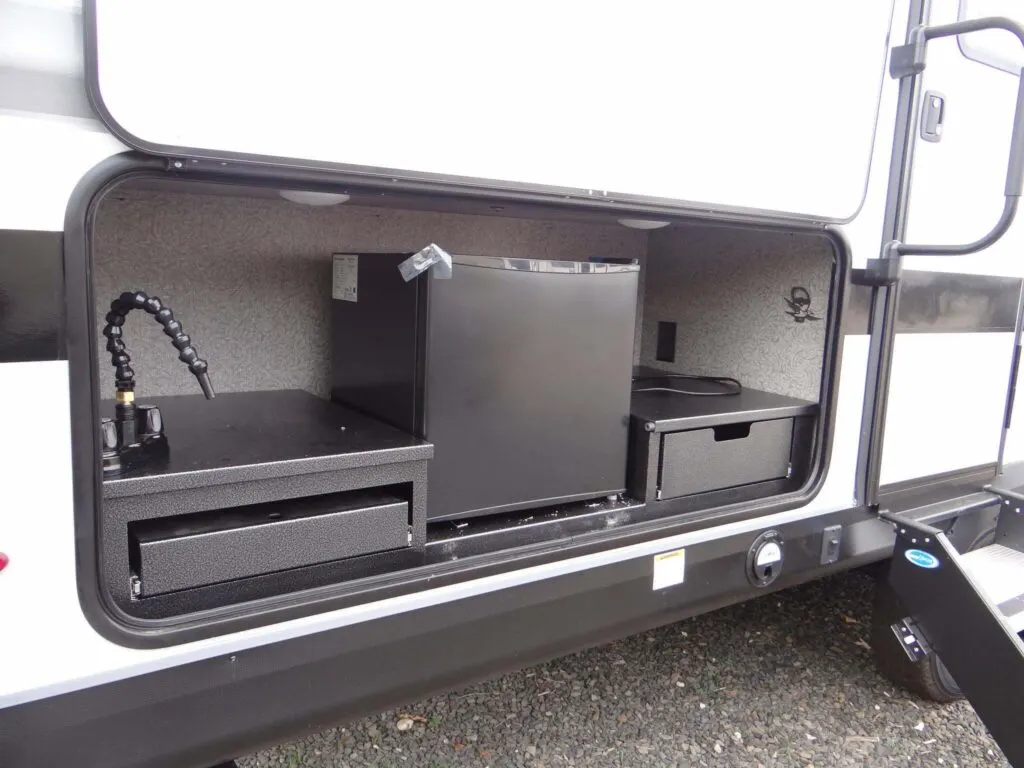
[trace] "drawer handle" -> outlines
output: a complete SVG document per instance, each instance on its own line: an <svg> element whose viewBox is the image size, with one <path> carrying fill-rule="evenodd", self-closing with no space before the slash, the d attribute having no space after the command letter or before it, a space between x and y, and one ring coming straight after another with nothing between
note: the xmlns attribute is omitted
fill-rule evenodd
<svg viewBox="0 0 1024 768"><path fill-rule="evenodd" d="M747 422L717 426L713 427L714 438L715 442L720 442L747 438L750 433L752 422Z"/></svg>

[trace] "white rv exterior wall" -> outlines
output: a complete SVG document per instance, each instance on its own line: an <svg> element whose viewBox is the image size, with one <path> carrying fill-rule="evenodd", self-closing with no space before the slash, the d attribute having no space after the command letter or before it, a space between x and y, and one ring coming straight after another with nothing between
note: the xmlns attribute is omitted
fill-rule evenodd
<svg viewBox="0 0 1024 768"><path fill-rule="evenodd" d="M83 616L77 594L70 458L67 365L64 361L0 364L0 423L13 428L20 439L0 456L0 486L5 489L0 510L0 549L10 557L10 564L0 575L0 615L7 618L0 640L0 659L18 659L0 674L0 707L7 706L294 637L499 590L514 584L541 580L609 562L630 560L715 537L743 533L852 506L866 368L868 336L848 334L843 343L832 459L824 489L812 503L802 508L764 518L486 578L165 649L133 651L100 638ZM86 171L124 147L94 122L58 113L25 113L0 105L0 229L61 231L69 194ZM878 252L892 134L896 81L885 79L868 193L859 215L843 229L858 265ZM906 2L896 0L893 39L903 40ZM948 435L945 440L923 445L925 450L945 455L947 444L963 435ZM921 367L903 366L918 381L937 383ZM38 4L0 0L4 14L14 6L32 7ZM934 403L960 403L952 391L949 398L936 398ZM45 424L35 417L40 403L45 404ZM936 354L957 353L948 344ZM985 376L1004 381L988 367ZM33 457L48 456L48 462L29 461ZM827 163L830 158L814 157L815 163ZM45 594L45 612L38 606ZM708 36L708 45L721 44Z"/></svg>
<svg viewBox="0 0 1024 768"><path fill-rule="evenodd" d="M290 3L288 15L267 4L175 0L175 25L190 30L186 39L173 35L139 36L137 30L165 27L168 5L105 0L98 10L100 91L113 120L144 143L198 148L201 153L236 152L361 166L535 185L689 201L693 206L738 207L841 221L855 216L864 194L880 86L885 76L886 43L892 0L823 3L818 0L733 3L636 0L628 3L532 0L483 6L463 0L377 0L371 3ZM345 30L343 54L338 49L338 30ZM267 41L273 41L276 56L266 56ZM188 94L188 99L168 99L167 94ZM378 29L389 30L384 48Z"/></svg>
<svg viewBox="0 0 1024 768"><path fill-rule="evenodd" d="M1003 333L896 334L883 454L882 483L890 483L997 462L1015 334ZM907 231L907 242L949 244L972 242L988 231L1001 213L1010 134L1019 78L966 57L953 38L929 43L922 91L935 90L946 98L942 138L938 143L916 142ZM1009 232L994 245L976 254L960 257L907 257L904 269L982 275L1024 276L1024 218L1019 215ZM932 0L930 24L942 24L957 21L961 0ZM1024 460L1024 444L1019 429L1012 430L1004 459L1008 463ZM984 4L968 4L971 18L986 14ZM1016 19L1024 21L1024 12L1016 11Z"/></svg>

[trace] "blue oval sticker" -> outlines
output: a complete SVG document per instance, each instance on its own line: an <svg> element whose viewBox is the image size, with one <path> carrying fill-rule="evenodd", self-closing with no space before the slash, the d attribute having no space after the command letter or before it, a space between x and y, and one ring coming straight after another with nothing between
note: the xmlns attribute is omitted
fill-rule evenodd
<svg viewBox="0 0 1024 768"><path fill-rule="evenodd" d="M907 549L904 554L907 560L914 565L922 568L931 569L937 569L940 565L940 561L933 555L925 551L917 549Z"/></svg>

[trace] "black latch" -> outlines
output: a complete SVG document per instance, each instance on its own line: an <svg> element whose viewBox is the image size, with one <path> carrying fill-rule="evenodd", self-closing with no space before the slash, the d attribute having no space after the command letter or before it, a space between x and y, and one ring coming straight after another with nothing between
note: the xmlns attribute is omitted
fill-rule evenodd
<svg viewBox="0 0 1024 768"><path fill-rule="evenodd" d="M879 258L867 259L866 269L853 269L851 275L851 282L855 285L874 287L881 287L894 285L899 281L901 272L900 242L894 240L884 244Z"/></svg>
<svg viewBox="0 0 1024 768"><path fill-rule="evenodd" d="M889 65L889 72L891 77L898 79L919 74L924 71L927 39L924 33L925 27L918 27L910 31L908 38L911 41L903 45L892 47Z"/></svg>
<svg viewBox="0 0 1024 768"><path fill-rule="evenodd" d="M891 629L910 661L916 663L925 657L931 650L922 636L920 631L912 619L906 618L891 625Z"/></svg>
<svg viewBox="0 0 1024 768"><path fill-rule="evenodd" d="M900 259L879 258L877 259L869 259L865 269L855 269L851 271L851 282L855 285L874 287L881 287L893 285L899 281L901 270Z"/></svg>
<svg viewBox="0 0 1024 768"><path fill-rule="evenodd" d="M824 565L834 564L839 561L841 549L843 528L841 525L826 526L823 530L819 564Z"/></svg>

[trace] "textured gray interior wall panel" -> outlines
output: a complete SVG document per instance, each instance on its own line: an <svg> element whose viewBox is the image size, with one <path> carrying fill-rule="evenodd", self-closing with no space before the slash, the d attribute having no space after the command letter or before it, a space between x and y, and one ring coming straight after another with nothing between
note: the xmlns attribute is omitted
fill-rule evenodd
<svg viewBox="0 0 1024 768"><path fill-rule="evenodd" d="M678 225L652 233L646 262L641 363L680 373L731 376L750 387L811 400L818 400L826 331L827 303L834 262L832 247L825 238L811 234L798 234L697 225ZM678 323L674 364L656 360L657 325L660 320Z"/></svg>
<svg viewBox="0 0 1024 768"><path fill-rule="evenodd" d="M594 224L340 206L321 209L278 200L132 190L116 191L101 203L94 235L94 284L99 334L110 301L123 290L141 290L160 297L175 313L209 367L216 389L223 392L299 388L324 397L329 395L329 316L333 252L414 251L433 241L452 252L508 257L584 259L594 256L642 259L648 235L613 224ZM195 381L151 317L134 312L126 324L125 339L135 372L140 397L198 392ZM100 351L100 382L105 391L113 391L113 371L108 356Z"/></svg>

